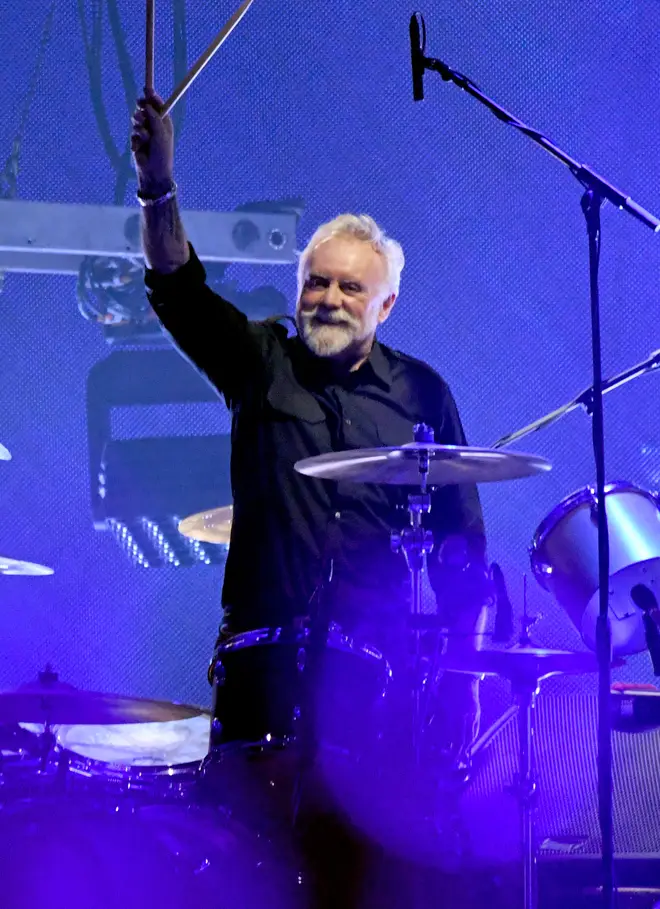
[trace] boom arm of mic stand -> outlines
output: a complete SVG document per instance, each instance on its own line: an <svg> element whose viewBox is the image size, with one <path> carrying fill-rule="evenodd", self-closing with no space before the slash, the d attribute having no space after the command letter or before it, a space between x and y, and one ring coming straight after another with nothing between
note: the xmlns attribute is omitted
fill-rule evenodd
<svg viewBox="0 0 660 909"><path fill-rule="evenodd" d="M520 429L502 437L492 444L492 449L499 449L511 444L534 432L544 429L579 407L583 407L587 413L591 413L593 392L593 386L589 386L573 400ZM660 367L660 350L655 350L645 360L604 382L603 387L603 394L619 387L636 378Z"/></svg>
<svg viewBox="0 0 660 909"><path fill-rule="evenodd" d="M502 122L520 131L571 170L574 175L584 186L592 188L602 199L609 201L621 210L625 210L655 231L660 231L660 220L650 213L624 193L586 165L580 163L571 157L547 138L538 130L527 125L482 92L470 78L454 70L438 58L423 57L424 68L439 73L444 81L452 82L459 88L465 91L484 105Z"/></svg>

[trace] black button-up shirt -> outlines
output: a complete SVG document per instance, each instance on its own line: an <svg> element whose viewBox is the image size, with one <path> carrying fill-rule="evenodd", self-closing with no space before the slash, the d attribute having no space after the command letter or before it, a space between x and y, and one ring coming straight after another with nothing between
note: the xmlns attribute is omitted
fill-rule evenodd
<svg viewBox="0 0 660 909"><path fill-rule="evenodd" d="M403 555L391 552L390 531L408 526L407 495L412 489L386 485L325 481L301 475L293 467L298 460L331 451L405 444L413 440L413 425L424 421L435 430L435 442L464 445L466 440L453 397L446 383L427 365L376 342L366 363L339 380L328 362L311 354L297 335L290 337L286 326L274 320L255 323L205 285L205 270L191 248L191 260L173 274L162 276L148 270L145 278L154 311L179 349L224 397L232 413L231 478L234 502L234 516L223 589L226 628L235 631L283 623L308 614L317 588L332 559L333 618L348 627L355 621L385 621L406 609L411 582ZM432 529L436 547L449 535L462 534L468 541L472 557L483 560L485 548L482 515L476 486L467 484L439 488L432 493L432 508L424 523ZM437 595L441 586L437 558L430 557L429 576Z"/></svg>

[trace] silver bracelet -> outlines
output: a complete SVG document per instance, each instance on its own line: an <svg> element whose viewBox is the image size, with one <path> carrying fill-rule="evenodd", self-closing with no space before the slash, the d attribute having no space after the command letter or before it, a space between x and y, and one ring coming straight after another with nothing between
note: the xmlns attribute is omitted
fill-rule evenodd
<svg viewBox="0 0 660 909"><path fill-rule="evenodd" d="M175 197L177 193L178 187L175 181L172 181L171 188L164 194L155 198L146 198L141 196L139 192L136 194L139 204L143 207L149 207L163 204Z"/></svg>

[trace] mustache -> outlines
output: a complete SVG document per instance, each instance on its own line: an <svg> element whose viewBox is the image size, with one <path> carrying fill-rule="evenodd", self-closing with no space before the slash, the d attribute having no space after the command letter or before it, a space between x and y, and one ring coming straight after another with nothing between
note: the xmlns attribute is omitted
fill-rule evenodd
<svg viewBox="0 0 660 909"><path fill-rule="evenodd" d="M315 322L326 325L337 326L355 327L358 321L347 315L339 315L316 308L314 310L301 314L303 319L307 322Z"/></svg>

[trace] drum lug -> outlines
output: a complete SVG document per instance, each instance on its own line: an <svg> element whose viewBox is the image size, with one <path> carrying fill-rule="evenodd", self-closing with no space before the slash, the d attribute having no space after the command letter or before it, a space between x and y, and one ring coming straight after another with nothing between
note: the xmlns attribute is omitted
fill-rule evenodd
<svg viewBox="0 0 660 909"><path fill-rule="evenodd" d="M211 665L212 684L216 684L218 687L222 687L225 683L226 679L226 671L223 663L221 659L216 659Z"/></svg>

